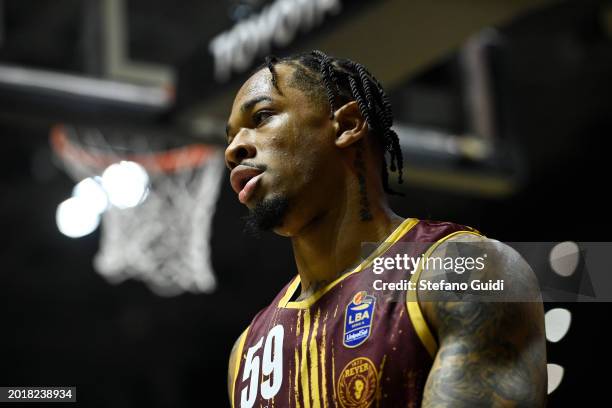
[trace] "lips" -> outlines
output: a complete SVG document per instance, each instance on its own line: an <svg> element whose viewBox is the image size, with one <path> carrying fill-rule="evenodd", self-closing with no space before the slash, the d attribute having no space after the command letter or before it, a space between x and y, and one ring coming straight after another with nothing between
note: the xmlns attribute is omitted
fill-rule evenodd
<svg viewBox="0 0 612 408"><path fill-rule="evenodd" d="M243 165L239 165L232 170L230 176L230 182L233 189L238 195L239 201L244 204L248 201L255 189L262 175L262 170L252 167Z"/></svg>

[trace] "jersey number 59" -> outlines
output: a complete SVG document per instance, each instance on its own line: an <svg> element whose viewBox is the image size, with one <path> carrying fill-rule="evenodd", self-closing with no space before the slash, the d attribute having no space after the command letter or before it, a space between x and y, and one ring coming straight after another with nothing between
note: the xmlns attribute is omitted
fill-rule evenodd
<svg viewBox="0 0 612 408"><path fill-rule="evenodd" d="M274 397L280 389L283 378L283 347L284 329L282 325L277 325L270 330L265 340L261 365L261 377L260 375L260 357L256 354L261 347L265 337L261 337L257 343L248 349L242 377L243 383L250 378L249 384L244 387L241 393L241 397L240 408L251 408L254 404L256 399L261 378L261 395L263 399L269 399Z"/></svg>

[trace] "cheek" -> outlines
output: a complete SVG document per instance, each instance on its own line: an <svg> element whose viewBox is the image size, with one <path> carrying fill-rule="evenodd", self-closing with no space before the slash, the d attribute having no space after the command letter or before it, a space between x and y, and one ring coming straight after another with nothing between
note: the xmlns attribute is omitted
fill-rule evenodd
<svg viewBox="0 0 612 408"><path fill-rule="evenodd" d="M277 116L269 125L261 136L265 142L265 161L270 167L270 183L285 191L298 191L309 185L316 183L320 184L321 180L327 177L334 177L334 163L337 163L337 151L332 139L332 128L325 122L292 117L289 113Z"/></svg>
<svg viewBox="0 0 612 408"><path fill-rule="evenodd" d="M333 144L329 143L329 137L325 135L330 130L323 126L292 126L290 130L291 137L287 152L287 164L295 180L300 180L304 183L308 183L319 178L324 176L330 161L333 160Z"/></svg>

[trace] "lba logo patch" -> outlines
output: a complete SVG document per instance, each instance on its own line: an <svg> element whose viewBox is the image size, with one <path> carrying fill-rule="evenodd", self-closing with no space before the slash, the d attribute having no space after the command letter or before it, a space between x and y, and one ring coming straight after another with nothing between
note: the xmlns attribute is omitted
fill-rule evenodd
<svg viewBox="0 0 612 408"><path fill-rule="evenodd" d="M366 291L361 291L354 295L353 299L347 306L345 314L345 318L343 342L346 347L353 348L358 346L365 342L370 335L376 299L373 295L368 295Z"/></svg>

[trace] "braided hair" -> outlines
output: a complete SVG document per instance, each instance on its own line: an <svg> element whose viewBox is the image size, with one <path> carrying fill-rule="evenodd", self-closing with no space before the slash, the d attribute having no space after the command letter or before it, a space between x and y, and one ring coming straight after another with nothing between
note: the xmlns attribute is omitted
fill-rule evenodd
<svg viewBox="0 0 612 408"><path fill-rule="evenodd" d="M272 84L281 95L282 93L278 86L277 76L275 65L279 63L287 64L296 67L290 84L319 100L324 96L330 108L331 119L336 109L350 101L356 101L360 112L367 124L370 131L377 137L383 148L382 159L383 163L381 176L384 190L387 194L402 195L389 188L386 154L390 157L389 170L398 173L398 183L403 183L403 158L397 133L391 129L393 122L393 114L389 99L378 80L361 64L347 59L342 59L329 56L318 50L304 53L282 58L271 56L266 57L264 64L256 69L268 68L272 76Z"/></svg>

